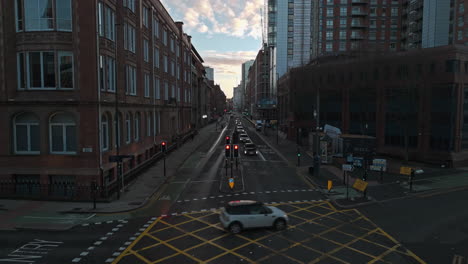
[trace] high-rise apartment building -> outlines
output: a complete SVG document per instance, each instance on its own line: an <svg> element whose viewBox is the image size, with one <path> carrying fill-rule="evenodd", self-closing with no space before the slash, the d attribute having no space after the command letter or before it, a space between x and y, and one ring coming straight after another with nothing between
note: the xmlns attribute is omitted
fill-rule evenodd
<svg viewBox="0 0 468 264"><path fill-rule="evenodd" d="M280 77L291 68L305 65L312 59L321 56L357 50L368 51L382 51L399 50L400 46L400 10L401 6L399 0L290 0L286 1L274 0L268 0L267 24L266 22L268 43L271 52L270 73L272 86L276 87L274 79Z"/></svg>
<svg viewBox="0 0 468 264"><path fill-rule="evenodd" d="M465 19L468 15L468 12L465 12L465 2L462 0L403 0L402 5L402 36L401 40L402 44L402 48L408 50L422 48L428 48L453 44L468 44L468 24Z"/></svg>

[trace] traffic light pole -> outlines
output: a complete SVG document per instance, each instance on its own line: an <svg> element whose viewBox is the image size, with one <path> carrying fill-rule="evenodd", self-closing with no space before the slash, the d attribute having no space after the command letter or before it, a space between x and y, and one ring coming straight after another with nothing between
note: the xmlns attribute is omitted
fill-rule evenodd
<svg viewBox="0 0 468 264"><path fill-rule="evenodd" d="M164 151L163 158L163 163L164 173L164 177L166 177L166 154Z"/></svg>
<svg viewBox="0 0 468 264"><path fill-rule="evenodd" d="M228 174L228 161L226 157L225 161L225 165L226 177Z"/></svg>

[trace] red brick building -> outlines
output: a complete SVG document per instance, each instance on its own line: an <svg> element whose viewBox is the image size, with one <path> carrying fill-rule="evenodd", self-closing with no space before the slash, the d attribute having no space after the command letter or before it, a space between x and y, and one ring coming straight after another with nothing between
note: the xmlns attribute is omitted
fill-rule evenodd
<svg viewBox="0 0 468 264"><path fill-rule="evenodd" d="M343 134L363 135L376 137L377 152L386 155L415 160L439 164L447 164L455 166L466 166L468 162L468 47L461 46L448 46L403 52L390 53L386 55L355 57L324 57L307 66L293 69L279 81L279 100L281 129L291 138L296 138L299 130L308 133L315 130L317 123L312 113L319 108L320 128L327 124L340 128ZM317 106L317 94L321 106Z"/></svg>
<svg viewBox="0 0 468 264"><path fill-rule="evenodd" d="M171 143L190 132L192 122L192 57L194 53L190 37L183 32L183 22L175 22L159 0L90 1L52 0L50 6L41 6L33 1L0 1L0 124L4 129L0 136L0 180L12 184L1 190L3 195L82 199L88 197L76 191L78 186L88 186L94 180L109 193L118 189L119 182L116 163L109 162L110 155L132 155L134 159L125 160L121 172L127 180L143 165L149 162L158 154L160 141L166 140ZM35 188L25 187L25 182L41 188ZM70 191L64 190L64 184Z"/></svg>

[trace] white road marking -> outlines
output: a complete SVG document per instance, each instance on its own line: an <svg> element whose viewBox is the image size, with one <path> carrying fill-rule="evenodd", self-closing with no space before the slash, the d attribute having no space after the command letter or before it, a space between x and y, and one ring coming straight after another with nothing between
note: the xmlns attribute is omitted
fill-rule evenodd
<svg viewBox="0 0 468 264"><path fill-rule="evenodd" d="M201 212L203 212L208 211L206 209L202 209Z"/></svg>
<svg viewBox="0 0 468 264"><path fill-rule="evenodd" d="M88 252L83 252L79 255L82 256L86 256L90 253Z"/></svg>
<svg viewBox="0 0 468 264"><path fill-rule="evenodd" d="M250 194L255 194L255 192L250 192Z"/></svg>
<svg viewBox="0 0 468 264"><path fill-rule="evenodd" d="M143 227L148 227L149 225L150 224L147 224L143 225Z"/></svg>
<svg viewBox="0 0 468 264"><path fill-rule="evenodd" d="M119 228L113 228L112 231L115 232L119 230Z"/></svg>
<svg viewBox="0 0 468 264"><path fill-rule="evenodd" d="M110 236L114 234L111 232L109 232L105 235Z"/></svg>
<svg viewBox="0 0 468 264"><path fill-rule="evenodd" d="M178 214L176 213L172 213L173 214L170 214L174 216Z"/></svg>
<svg viewBox="0 0 468 264"><path fill-rule="evenodd" d="M265 193L270 193L270 191L265 191Z"/></svg>
<svg viewBox="0 0 468 264"><path fill-rule="evenodd" d="M274 190L273 193L276 193L278 191Z"/></svg>
<svg viewBox="0 0 468 264"><path fill-rule="evenodd" d="M128 245L127 246L131 244L131 242L125 242L124 245Z"/></svg>
<svg viewBox="0 0 468 264"><path fill-rule="evenodd" d="M247 195L249 193L244 192L241 194Z"/></svg>
<svg viewBox="0 0 468 264"><path fill-rule="evenodd" d="M95 249L95 247L88 247L88 249L86 250L90 251Z"/></svg>
<svg viewBox="0 0 468 264"><path fill-rule="evenodd" d="M124 224L120 224L116 226L119 227L119 228L124 226L122 225Z"/></svg>
<svg viewBox="0 0 468 264"><path fill-rule="evenodd" d="M109 223L107 224L112 223L113 223L113 221L108 221L105 223Z"/></svg>
<svg viewBox="0 0 468 264"><path fill-rule="evenodd" d="M209 198L216 198L214 196L210 196Z"/></svg>
<svg viewBox="0 0 468 264"><path fill-rule="evenodd" d="M75 258L71 261L75 263L80 262L81 258Z"/></svg>
<svg viewBox="0 0 468 264"><path fill-rule="evenodd" d="M107 237L101 237L100 240L107 240Z"/></svg>
<svg viewBox="0 0 468 264"><path fill-rule="evenodd" d="M117 257L118 256L122 253L120 252L115 252L111 255Z"/></svg>
<svg viewBox="0 0 468 264"><path fill-rule="evenodd" d="M260 157L263 161L267 161L266 160L261 151L258 151L258 153Z"/></svg>
<svg viewBox="0 0 468 264"><path fill-rule="evenodd" d="M99 225L101 224L101 222L97 222L94 224Z"/></svg>
<svg viewBox="0 0 468 264"><path fill-rule="evenodd" d="M192 199L195 200L199 200L196 198Z"/></svg>
<svg viewBox="0 0 468 264"><path fill-rule="evenodd" d="M132 241L136 239L136 237L130 237L130 238L128 239Z"/></svg>
<svg viewBox="0 0 468 264"><path fill-rule="evenodd" d="M156 220L158 218L156 217L152 217L151 220Z"/></svg>
<svg viewBox="0 0 468 264"><path fill-rule="evenodd" d="M133 235L138 236L142 233L138 232Z"/></svg>
<svg viewBox="0 0 468 264"><path fill-rule="evenodd" d="M306 191L308 191L304 189L300 190L304 192Z"/></svg>
<svg viewBox="0 0 468 264"><path fill-rule="evenodd" d="M179 200L177 202L179 203L183 201Z"/></svg>
<svg viewBox="0 0 468 264"><path fill-rule="evenodd" d="M102 244L102 241L97 241L93 244L95 245L99 245Z"/></svg>
<svg viewBox="0 0 468 264"><path fill-rule="evenodd" d="M123 247L120 247L119 250L121 251L123 251L127 248Z"/></svg>
<svg viewBox="0 0 468 264"><path fill-rule="evenodd" d="M238 196L241 194L237 193L233 195Z"/></svg>
<svg viewBox="0 0 468 264"><path fill-rule="evenodd" d="M167 215L166 214L162 214L161 217L167 217Z"/></svg>
<svg viewBox="0 0 468 264"><path fill-rule="evenodd" d="M105 262L107 263L110 263L114 261L114 258L108 258L108 260L107 258Z"/></svg>
<svg viewBox="0 0 468 264"><path fill-rule="evenodd" d="M204 200L208 198L206 197L201 198Z"/></svg>

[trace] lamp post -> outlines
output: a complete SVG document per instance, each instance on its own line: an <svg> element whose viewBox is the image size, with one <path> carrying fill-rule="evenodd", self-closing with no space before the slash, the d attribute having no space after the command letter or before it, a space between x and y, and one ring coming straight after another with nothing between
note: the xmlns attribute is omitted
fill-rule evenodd
<svg viewBox="0 0 468 264"><path fill-rule="evenodd" d="M318 132L319 132L318 113L316 109L314 109L313 114L314 118L316 121L315 135L316 139L316 154L314 158L314 166L316 173L317 178L320 174L320 140Z"/></svg>

